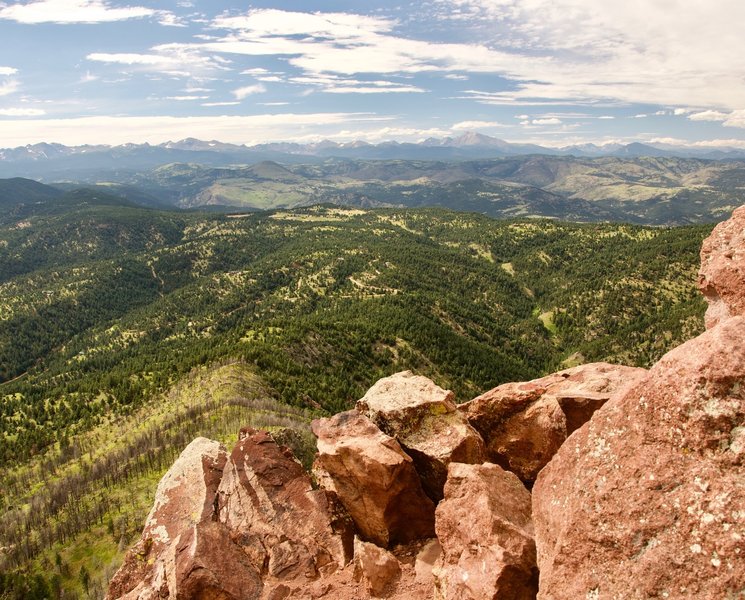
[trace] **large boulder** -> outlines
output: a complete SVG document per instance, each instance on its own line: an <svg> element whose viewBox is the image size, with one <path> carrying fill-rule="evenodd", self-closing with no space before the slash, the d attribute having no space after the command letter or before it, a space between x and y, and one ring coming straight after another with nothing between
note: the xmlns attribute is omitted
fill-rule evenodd
<svg viewBox="0 0 745 600"><path fill-rule="evenodd" d="M125 557L123 564L110 583L109 598L154 598L163 594L177 596L178 582L176 575L176 554L180 539L199 523L210 518L213 512L214 500L227 459L226 449L217 442L200 437L191 442L184 450L161 480L157 488L154 505L147 518L141 538Z"/></svg>
<svg viewBox="0 0 745 600"><path fill-rule="evenodd" d="M745 317L732 317L665 355L635 387L609 401L589 422L569 439L538 477L532 494L540 577L539 599L614 598L740 598L745 586L745 396Z"/></svg>
<svg viewBox="0 0 745 600"><path fill-rule="evenodd" d="M217 518L231 533L231 538L246 553L257 572L265 571L265 583L314 580L326 572L332 572L346 565L352 559L353 531L351 523L334 496L321 489L313 489L310 477L288 449L277 445L267 432L244 428L227 462L216 498Z"/></svg>
<svg viewBox="0 0 745 600"><path fill-rule="evenodd" d="M468 421L481 435L486 443L488 456L490 460L515 473L530 486L540 471L551 459L570 434L587 422L596 411L615 394L631 385L647 373L644 369L601 363L593 363L572 368L529 382L503 384L460 406Z"/></svg>
<svg viewBox="0 0 745 600"><path fill-rule="evenodd" d="M708 303L705 319L707 328L711 328L724 319L737 315L745 315L745 205L735 210L730 219L717 225L710 236L704 241L701 251L701 265L698 284Z"/></svg>
<svg viewBox="0 0 745 600"><path fill-rule="evenodd" d="M530 493L515 475L494 464L470 465L451 463L443 501L438 506L436 512L436 532L442 548L442 554L434 569L439 599L445 600L482 600L487 599L532 600L536 594L538 578L531 512Z"/></svg>
<svg viewBox="0 0 745 600"><path fill-rule="evenodd" d="M375 383L357 403L357 409L371 419L383 432L397 440L408 455L412 457L426 493L437 503L442 497L447 474L447 467L452 462L479 464L486 460L484 443L480 436L457 409L452 392L444 390L426 377L413 375L409 370L382 379Z"/></svg>
<svg viewBox="0 0 745 600"><path fill-rule="evenodd" d="M434 536L434 504L424 492L411 458L403 451L397 441L384 433L371 421L356 410L336 414L333 418L313 420L312 429L317 438L318 455L314 469L320 485L336 494L351 516L361 537L382 547L388 547L392 544Z"/></svg>

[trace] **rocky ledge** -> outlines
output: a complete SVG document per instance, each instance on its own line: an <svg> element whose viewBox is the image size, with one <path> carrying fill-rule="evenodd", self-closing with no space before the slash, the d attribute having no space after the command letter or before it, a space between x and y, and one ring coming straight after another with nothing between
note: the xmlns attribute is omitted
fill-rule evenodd
<svg viewBox="0 0 745 600"><path fill-rule="evenodd" d="M130 550L110 585L109 598L249 599L324 598L339 600L369 598L467 600L692 598L733 599L745 597L745 232L745 208L741 208L704 243L699 284L709 303L706 333L666 354L650 371L602 363L584 365L529 382L505 384L457 407L451 393L407 371L378 381L352 410L311 424L319 446L312 477L269 433L245 428L230 455L219 443L200 438L189 445L161 481L140 541Z"/></svg>

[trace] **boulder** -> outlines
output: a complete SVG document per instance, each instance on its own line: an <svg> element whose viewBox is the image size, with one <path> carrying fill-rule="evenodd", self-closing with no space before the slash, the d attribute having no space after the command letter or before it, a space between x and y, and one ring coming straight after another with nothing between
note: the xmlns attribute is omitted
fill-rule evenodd
<svg viewBox="0 0 745 600"><path fill-rule="evenodd" d="M378 598L391 596L394 592L402 574L401 566L397 558L390 552L374 544L355 538L354 547L354 556L355 572L357 579L363 581L366 589L371 597Z"/></svg>
<svg viewBox="0 0 745 600"><path fill-rule="evenodd" d="M175 563L177 546L182 535L190 531L198 523L211 517L215 495L220 482L227 455L225 448L217 442L200 437L190 443L163 477L157 488L154 504L147 518L140 540L126 555L122 566L110 583L109 598L140 598L157 597L161 593L176 595L178 586Z"/></svg>
<svg viewBox="0 0 745 600"><path fill-rule="evenodd" d="M708 307L705 317L706 327L711 328L724 319L737 315L745 315L745 205L735 210L730 219L717 225L702 245L701 254L701 265L698 284L708 303Z"/></svg>
<svg viewBox="0 0 745 600"><path fill-rule="evenodd" d="M745 590L745 487L743 483L745 446L745 317L732 317L667 354L635 386L606 403L583 428L573 434L539 476L532 492L540 579L539 599L610 598L736 598Z"/></svg>
<svg viewBox="0 0 745 600"><path fill-rule="evenodd" d="M531 495L516 475L494 464L470 465L451 463L443 501L438 506L436 512L436 529L443 553L434 568L438 597L443 600L475 600L494 599L527 600L535 598L538 580L531 514Z"/></svg>
<svg viewBox="0 0 745 600"><path fill-rule="evenodd" d="M615 394L631 385L647 373L644 369L601 363L592 363L569 369L527 382L503 384L458 407L486 442L488 456L490 460L517 474L521 480L531 485L542 468L548 463L567 437L591 418L593 413Z"/></svg>
<svg viewBox="0 0 745 600"><path fill-rule="evenodd" d="M486 460L484 443L480 436L468 423L464 416L457 410L452 392L442 389L426 377L415 376L408 370L380 380L357 402L357 409L371 419L383 432L397 440L408 455L412 457L426 493L435 503L442 499L448 464L452 462L479 464Z"/></svg>
<svg viewBox="0 0 745 600"><path fill-rule="evenodd" d="M382 547L388 547L392 544L434 536L434 505L424 492L411 458L403 451L397 441L384 433L369 419L357 411L353 410L337 414L331 418L313 421L312 429L317 438L318 455L314 468L317 479L322 487L336 494L351 516L361 537Z"/></svg>
<svg viewBox="0 0 745 600"><path fill-rule="evenodd" d="M346 565L352 559L353 531L352 524L334 496L321 489L314 490L309 476L287 448L278 446L267 432L244 427L226 465L216 498L217 518L231 533L231 538L249 556L254 567L259 572L266 571L265 580L287 581L316 579L324 572L333 571Z"/></svg>

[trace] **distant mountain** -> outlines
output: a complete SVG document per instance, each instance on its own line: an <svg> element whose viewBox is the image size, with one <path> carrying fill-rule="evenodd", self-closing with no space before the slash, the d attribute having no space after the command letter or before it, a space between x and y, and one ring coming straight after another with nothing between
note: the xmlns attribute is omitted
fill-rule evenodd
<svg viewBox="0 0 745 600"><path fill-rule="evenodd" d="M360 141L340 143L328 140L308 144L286 143L271 143L249 146L224 143L216 140L204 141L192 138L155 145L145 144L66 146L54 143L42 143L0 150L0 177L24 176L50 181L65 179L91 180L92 175L101 170L121 172L151 169L170 163L192 163L215 167L257 163L268 160L288 164L333 158L357 160L470 160L529 155L592 157L610 156L625 157L695 157L716 160L745 158L745 151L731 148L723 148L714 150L638 143L597 145L593 144L576 145L563 148L550 148L537 145L512 143L476 132L467 132L457 137L429 138L418 143L389 141L376 144Z"/></svg>

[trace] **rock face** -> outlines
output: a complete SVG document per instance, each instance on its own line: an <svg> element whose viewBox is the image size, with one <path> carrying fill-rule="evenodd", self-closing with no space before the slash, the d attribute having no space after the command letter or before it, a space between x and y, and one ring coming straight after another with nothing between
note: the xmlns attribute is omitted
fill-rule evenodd
<svg viewBox="0 0 745 600"><path fill-rule="evenodd" d="M246 428L240 432L239 440L226 464L216 498L216 517L231 533L231 540L242 549L258 572L263 572L265 585L317 579L324 572L331 572L346 565L352 558L353 529L350 522L334 497L323 490L314 490L309 477L287 448L279 447L268 433Z"/></svg>
<svg viewBox="0 0 745 600"><path fill-rule="evenodd" d="M480 436L457 409L452 392L444 390L427 378L405 371L380 380L357 403L357 410L369 417L381 430L398 441L406 453L411 456L426 492L435 503L442 499L448 465L452 462L479 464L486 460L484 443Z"/></svg>
<svg viewBox="0 0 745 600"><path fill-rule="evenodd" d="M310 478L288 450L275 444L269 434L246 428L241 431L238 443L229 457L219 443L200 438L191 443L161 481L154 506L140 540L126 556L124 564L110 584L109 597L141 600L160 597L250 600L262 597L286 597L324 575L344 568L352 559L353 533L351 522L333 495L321 490L313 490Z"/></svg>
<svg viewBox="0 0 745 600"><path fill-rule="evenodd" d="M522 481L532 484L540 470L547 464L569 435L584 424L611 396L644 376L646 370L604 363L593 363L572 368L529 382L504 384L458 407L486 442L489 459L518 475Z"/></svg>
<svg viewBox="0 0 745 600"><path fill-rule="evenodd" d="M434 505L424 492L412 460L401 448L396 440L380 431L369 419L354 409L329 418L313 421L312 428L318 439L318 455L314 469L322 486L336 493L351 516L362 538L383 547L423 538L434 537Z"/></svg>
<svg viewBox="0 0 745 600"><path fill-rule="evenodd" d="M708 307L705 319L707 328L711 328L721 321L732 316L745 314L745 206L737 209L729 220L717 225L710 236L704 241L701 252L701 267L699 275L699 286L708 303Z"/></svg>
<svg viewBox="0 0 745 600"><path fill-rule="evenodd" d="M494 599L529 600L536 597L538 578L532 521L530 493L515 475L494 464L472 465L451 463L443 501L438 505L436 515L436 531L442 547L442 555L434 570L439 599L447 600L471 600Z"/></svg>
<svg viewBox="0 0 745 600"><path fill-rule="evenodd" d="M655 597L736 598L745 590L745 366L745 316L728 319L664 356L636 386L607 404L561 448L552 462L540 474L532 494L541 581L539 598L648 598Z"/></svg>
<svg viewBox="0 0 745 600"><path fill-rule="evenodd" d="M182 534L191 534L198 523L209 519L213 511L213 503L227 458L225 448L219 443L203 438L197 438L189 444L159 483L153 508L147 518L141 539L128 553L122 566L111 582L109 592L110 598L155 598L164 593L176 594L178 588L176 565L179 544Z"/></svg>

